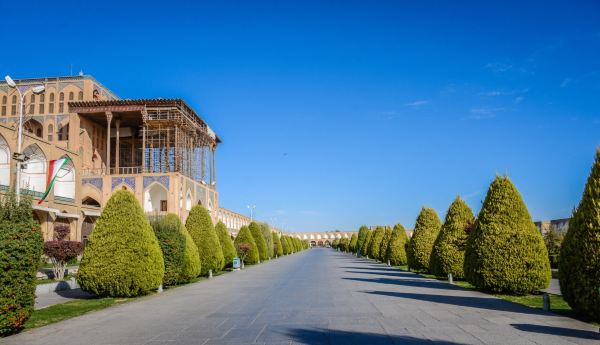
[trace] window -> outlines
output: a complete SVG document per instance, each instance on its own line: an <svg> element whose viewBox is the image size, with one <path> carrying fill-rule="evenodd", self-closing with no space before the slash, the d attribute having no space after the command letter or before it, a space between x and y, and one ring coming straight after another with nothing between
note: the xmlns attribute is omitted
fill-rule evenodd
<svg viewBox="0 0 600 345"><path fill-rule="evenodd" d="M54 93L50 93L49 100L50 101L49 106L49 112L50 114L54 113L54 107L55 97Z"/></svg>
<svg viewBox="0 0 600 345"><path fill-rule="evenodd" d="M2 99L2 103L1 114L2 116L6 116L7 115L6 108L7 100L7 96L3 96Z"/></svg>
<svg viewBox="0 0 600 345"><path fill-rule="evenodd" d="M64 125L58 128L58 140L61 141L65 141L69 139L69 125L68 123Z"/></svg>
<svg viewBox="0 0 600 345"><path fill-rule="evenodd" d="M83 100L84 95L83 92L84 91L80 91L78 95L78 100L81 100L79 101Z"/></svg>
<svg viewBox="0 0 600 345"><path fill-rule="evenodd" d="M48 127L48 133L47 137L49 142L53 141L53 135L54 129L52 124L49 124Z"/></svg>
<svg viewBox="0 0 600 345"><path fill-rule="evenodd" d="M54 93L50 93L50 94L49 98L50 102L54 102L55 101L55 97Z"/></svg>
<svg viewBox="0 0 600 345"><path fill-rule="evenodd" d="M60 101L64 101L64 94L62 91L59 95L59 99Z"/></svg>
<svg viewBox="0 0 600 345"><path fill-rule="evenodd" d="M11 115L16 115L17 102L17 98L16 95L13 95L12 100L11 111Z"/></svg>
<svg viewBox="0 0 600 345"><path fill-rule="evenodd" d="M59 113L63 113L64 111L64 103L60 102L62 103L59 103Z"/></svg>
<svg viewBox="0 0 600 345"><path fill-rule="evenodd" d="M44 114L45 110L45 94L41 93L40 96L39 103L40 101L39 108L39 112L40 114Z"/></svg>
<svg viewBox="0 0 600 345"><path fill-rule="evenodd" d="M74 94L75 93L71 92L69 94L69 101L75 100L74 99Z"/></svg>
<svg viewBox="0 0 600 345"><path fill-rule="evenodd" d="M45 105L44 103L40 103L39 106L39 112L40 114L44 114L45 110Z"/></svg>
<svg viewBox="0 0 600 345"><path fill-rule="evenodd" d="M167 211L167 200L161 200L160 203L160 211L165 212Z"/></svg>
<svg viewBox="0 0 600 345"><path fill-rule="evenodd" d="M35 111L35 94L31 94L30 101L29 114L33 114Z"/></svg>

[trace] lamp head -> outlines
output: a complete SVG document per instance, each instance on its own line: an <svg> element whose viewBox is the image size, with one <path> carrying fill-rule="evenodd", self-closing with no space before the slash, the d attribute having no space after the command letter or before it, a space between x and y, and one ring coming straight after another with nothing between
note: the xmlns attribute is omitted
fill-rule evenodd
<svg viewBox="0 0 600 345"><path fill-rule="evenodd" d="M5 77L5 81L6 81L9 87L14 88L16 87L16 83L14 81L10 76L6 75Z"/></svg>
<svg viewBox="0 0 600 345"><path fill-rule="evenodd" d="M45 91L45 87L42 85L38 86L37 86L32 89L33 93L38 94L43 93Z"/></svg>

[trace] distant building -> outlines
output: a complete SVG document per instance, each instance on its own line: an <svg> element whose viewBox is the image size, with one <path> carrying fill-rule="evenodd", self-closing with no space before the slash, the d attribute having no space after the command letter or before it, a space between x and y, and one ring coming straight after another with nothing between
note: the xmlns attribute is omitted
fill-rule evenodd
<svg viewBox="0 0 600 345"><path fill-rule="evenodd" d="M568 231L569 222L570 218L561 219L541 221L534 222L534 223L542 235L546 234L551 228L558 232L564 234Z"/></svg>

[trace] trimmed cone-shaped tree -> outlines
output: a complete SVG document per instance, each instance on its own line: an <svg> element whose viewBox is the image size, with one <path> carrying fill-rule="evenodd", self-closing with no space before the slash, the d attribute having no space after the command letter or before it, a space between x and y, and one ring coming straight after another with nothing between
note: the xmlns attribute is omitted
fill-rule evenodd
<svg viewBox="0 0 600 345"><path fill-rule="evenodd" d="M224 266L224 258L219 239L215 231L210 214L202 205L194 205L190 211L186 223L186 227L198 249L201 266L201 275L208 275L210 270L215 273L221 270Z"/></svg>
<svg viewBox="0 0 600 345"><path fill-rule="evenodd" d="M528 294L547 287L550 281L551 275L547 251L542 236L535 226L519 192L508 178L498 176L491 184L477 219L467 241L464 269L466 280L479 289L497 292L520 294Z"/></svg>
<svg viewBox="0 0 600 345"><path fill-rule="evenodd" d="M364 255L363 251L362 253L362 248L365 241L368 233L369 233L369 228L363 225L359 229L357 239L356 248L355 250L358 255Z"/></svg>
<svg viewBox="0 0 600 345"><path fill-rule="evenodd" d="M142 295L157 289L161 285L165 269L162 252L154 232L139 203L131 192L124 190L119 190L110 197L100 216L84 250L77 276L78 283L83 290L102 296L119 296L126 297Z"/></svg>
<svg viewBox="0 0 600 345"><path fill-rule="evenodd" d="M595 160L583 192L583 196L570 221L568 231L563 241L559 258L559 279L561 291L565 299L575 311L595 321L600 323L600 205L600 166L600 151L597 151Z"/></svg>
<svg viewBox="0 0 600 345"><path fill-rule="evenodd" d="M228 230L226 226L223 222L219 221L216 225L215 228L223 254L224 259L225 267L233 266L233 260L237 255L237 253L230 236Z"/></svg>
<svg viewBox="0 0 600 345"><path fill-rule="evenodd" d="M237 249L241 244L246 244L250 246L250 249L247 254L244 261L247 264L255 264L259 262L259 255L257 247L253 237L248 227L249 226L242 226L239 231L234 241L234 245Z"/></svg>
<svg viewBox="0 0 600 345"><path fill-rule="evenodd" d="M408 238L406 234L405 228L400 224L396 224L392 232L386 254L385 260L390 262L390 264L395 266L406 265L407 261L406 249L405 249Z"/></svg>
<svg viewBox="0 0 600 345"><path fill-rule="evenodd" d="M188 282L195 278L199 276L201 272L201 265L197 246L195 244L191 236L184 225L181 222L181 231L184 235L185 239L185 250L184 255L183 266L181 270L180 282Z"/></svg>
<svg viewBox="0 0 600 345"><path fill-rule="evenodd" d="M186 240L184 235L180 228L182 223L177 215L170 213L165 216L151 216L150 223L161 249L165 267L163 281L163 286L172 286L180 283L181 272L184 262L185 249L186 245Z"/></svg>
<svg viewBox="0 0 600 345"><path fill-rule="evenodd" d="M273 232L272 235L274 247L274 252L277 257L284 255L284 253L281 241L279 235L275 232Z"/></svg>
<svg viewBox="0 0 600 345"><path fill-rule="evenodd" d="M362 245L360 250L361 252L361 256L365 256L368 257L369 255L368 249L369 249L370 244L373 232L374 231L368 230L367 231L367 235L366 233L365 239Z"/></svg>
<svg viewBox="0 0 600 345"><path fill-rule="evenodd" d="M387 251L391 237L392 230L387 226L386 226L384 231L384 235L380 245L379 258L380 261L385 263L387 261L386 257Z"/></svg>
<svg viewBox="0 0 600 345"><path fill-rule="evenodd" d="M268 256L266 243L262 233L260 225L256 222L250 222L249 229L255 241L259 255L260 261L264 261L268 259Z"/></svg>
<svg viewBox="0 0 600 345"><path fill-rule="evenodd" d="M20 203L16 202L14 193L10 193L0 198L0 337L20 331L33 311L35 298L36 282L36 274L43 248L43 241L42 234L37 223L32 217L31 198L26 196L21 197Z"/></svg>
<svg viewBox="0 0 600 345"><path fill-rule="evenodd" d="M378 260L380 259L380 253L381 243L384 237L385 233L385 229L382 227L376 227L376 228L373 233L370 243L368 253L369 251L369 257Z"/></svg>
<svg viewBox="0 0 600 345"><path fill-rule="evenodd" d="M271 233L272 233L270 227L268 223L260 223L261 231L262 235L265 240L267 252L267 256L269 259L274 257L274 244L273 239Z"/></svg>
<svg viewBox="0 0 600 345"><path fill-rule="evenodd" d="M356 251L357 242L358 238L357 234L352 234L350 241L350 252L355 253Z"/></svg>
<svg viewBox="0 0 600 345"><path fill-rule="evenodd" d="M436 240L433 249L430 261L430 269L431 273L439 277L447 277L450 272L454 278L460 279L464 279L464 258L467 239L469 231L474 221L474 217L472 212L468 205L458 196L450 206L447 212L444 223Z"/></svg>
<svg viewBox="0 0 600 345"><path fill-rule="evenodd" d="M431 208L423 207L418 217L417 218L412 238L409 243L407 252L409 268L417 270L428 270L429 266L430 258L433 246L441 227L441 222L435 210Z"/></svg>

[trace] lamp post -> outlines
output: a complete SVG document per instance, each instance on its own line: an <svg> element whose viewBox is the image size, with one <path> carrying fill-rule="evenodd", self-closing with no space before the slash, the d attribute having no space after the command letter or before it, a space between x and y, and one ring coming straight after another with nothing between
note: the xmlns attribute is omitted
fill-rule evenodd
<svg viewBox="0 0 600 345"><path fill-rule="evenodd" d="M16 200L18 204L20 202L21 166L22 162L26 160L26 157L21 153L22 147L22 138L23 116L23 112L25 96L30 89L34 94L39 94L44 93L45 89L44 85L35 86L31 88L22 85L17 87L16 83L14 81L10 76L6 75L5 80L8 86L14 89L16 89L19 95L19 114L17 146L17 152L14 153L13 158L17 161L16 168L16 185L15 189L16 195Z"/></svg>
<svg viewBox="0 0 600 345"><path fill-rule="evenodd" d="M247 207L250 211L251 221L253 221L253 213L256 207L256 205L247 205Z"/></svg>

